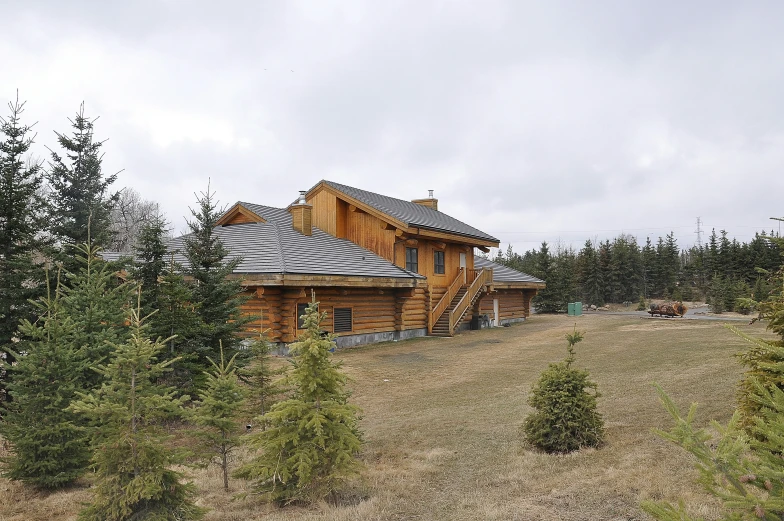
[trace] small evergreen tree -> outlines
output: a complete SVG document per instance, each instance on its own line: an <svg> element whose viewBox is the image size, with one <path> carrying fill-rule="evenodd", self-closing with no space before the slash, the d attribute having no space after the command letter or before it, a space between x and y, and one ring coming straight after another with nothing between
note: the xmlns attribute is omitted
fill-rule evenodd
<svg viewBox="0 0 784 521"><path fill-rule="evenodd" d="M721 434L717 443L705 429L697 429L693 424L697 406L693 404L687 415L683 417L676 406L661 388L657 387L662 403L676 422L669 432L658 431L662 437L680 446L693 455L696 460L695 464L700 473L700 481L710 493L721 501L724 507L724 514L721 519L728 521L755 520L780 521L784 515L784 484L780 478L784 473L784 460L781 456L781 441L784 437L784 392L776 387L771 389L757 383L753 392L760 406L759 414L751 427L752 437L748 436L741 425L741 414L737 411L726 428L713 421L712 427ZM700 521L687 512L687 506L682 502L677 506L664 502L647 501L642 503L642 509L659 521Z"/></svg>
<svg viewBox="0 0 784 521"><path fill-rule="evenodd" d="M568 346L568 356L563 362L552 364L544 371L533 387L528 402L536 410L524 421L523 430L529 443L549 453L565 453L574 451L584 447L596 447L602 443L604 433L603 420L597 409L597 399L600 395L597 389L597 384L590 380L588 371L571 367L575 357L574 346L583 339L583 335L575 329L574 333L566 335Z"/></svg>
<svg viewBox="0 0 784 521"><path fill-rule="evenodd" d="M93 127L95 121L84 115L84 103L82 103L74 119L69 120L73 129L73 136L56 133L59 145L64 149L65 157L60 156L57 152L51 151L50 167L47 176L52 192L51 197L53 209L52 216L52 231L63 246L84 244L91 241L101 248L107 246L110 240L110 217L112 204L117 199L118 194L109 194L109 188L116 179L116 175L104 177L102 171L102 141L94 140ZM65 264L67 271L76 271L75 267ZM66 262L69 253L66 249Z"/></svg>
<svg viewBox="0 0 784 521"><path fill-rule="evenodd" d="M249 445L260 453L235 473L238 477L253 480L255 490L272 500L283 502L319 500L330 495L346 480L358 473L359 463L356 456L361 446L361 437L357 425L358 407L347 404L348 394L344 388L347 378L340 370L340 365L332 361L330 351L335 346L333 338L321 338L319 325L324 316L319 313L315 299L308 307L304 316L305 333L291 347L293 369L287 377L293 390L290 398L274 404L262 419L269 426L266 430L250 435Z"/></svg>
<svg viewBox="0 0 784 521"><path fill-rule="evenodd" d="M200 439L203 458L220 466L223 474L224 490L229 491L229 468L230 458L241 444L239 415L245 401L246 392L239 382L234 364L237 354L226 364L222 349L219 365L210 359L214 370L207 373L206 387L200 394L200 400L190 419L199 427L195 435Z"/></svg>
<svg viewBox="0 0 784 521"><path fill-rule="evenodd" d="M24 349L24 355L15 354L14 379L8 384L12 400L7 406L0 424L0 434L9 441L12 447L12 455L3 461L4 476L38 487L50 489L70 484L87 469L90 457L87 434L76 415L67 408L81 386L81 379L88 365L86 359L74 348L73 339L76 326L64 308L59 286L54 295L50 293L35 303L40 317L34 322L24 319L20 328L24 340L16 345Z"/></svg>
<svg viewBox="0 0 784 521"><path fill-rule="evenodd" d="M274 368L271 359L272 344L266 339L266 332L259 329L259 337L250 345L251 357L250 363L240 371L240 378L247 383L250 389L248 404L251 417L262 416L267 413L275 398L282 394L283 389L279 381L281 376L285 371L286 367Z"/></svg>
<svg viewBox="0 0 784 521"><path fill-rule="evenodd" d="M155 381L166 372L171 361L159 362L157 358L165 346L162 340L151 341L138 304L137 309L131 311L130 321L133 332L129 340L115 346L115 352L108 363L99 365L97 369L103 377L102 387L88 394L80 393L80 399L71 404L70 410L85 416L94 422L96 428L93 439L93 463L96 473L95 493L92 502L79 514L79 519L85 521L117 521L149 519L176 521L201 518L204 512L193 503L195 488L192 484L183 484L179 473L169 469L171 465L182 461L182 457L168 446L162 422L181 416L184 412L183 403L188 397L175 398L173 389L160 386Z"/></svg>

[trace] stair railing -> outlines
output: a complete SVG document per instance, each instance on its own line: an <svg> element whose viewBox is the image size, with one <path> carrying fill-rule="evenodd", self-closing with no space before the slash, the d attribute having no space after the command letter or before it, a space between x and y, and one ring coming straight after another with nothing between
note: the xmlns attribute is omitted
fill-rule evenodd
<svg viewBox="0 0 784 521"><path fill-rule="evenodd" d="M456 277L447 289L447 291L432 310L430 319L431 329L435 325L437 321L448 307L452 300L463 285L465 280L464 268L460 267Z"/></svg>
<svg viewBox="0 0 784 521"><path fill-rule="evenodd" d="M488 285L492 284L493 276L493 268L486 268L488 269L472 270L476 272L474 279L466 292L457 304L449 313L449 335L454 334L454 330L471 304L473 303L476 296L481 291Z"/></svg>

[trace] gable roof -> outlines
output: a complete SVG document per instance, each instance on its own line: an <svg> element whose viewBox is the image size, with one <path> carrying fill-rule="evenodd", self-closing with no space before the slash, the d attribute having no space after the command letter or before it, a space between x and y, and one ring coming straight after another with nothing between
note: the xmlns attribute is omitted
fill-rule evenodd
<svg viewBox="0 0 784 521"><path fill-rule="evenodd" d="M544 288L545 281L508 267L491 261L483 257L478 256L474 256L474 265L475 269L482 268L493 268L493 283L528 283L541 284Z"/></svg>
<svg viewBox="0 0 784 521"><path fill-rule="evenodd" d="M233 273L240 274L291 274L413 279L423 279L423 276L407 271L348 240L337 238L313 226L312 236L303 235L293 228L291 214L284 209L264 206L251 203L239 202L231 208L241 205L266 221L215 227L215 233L229 253L229 257L241 257L242 260ZM184 251L185 236L170 240L169 250ZM188 263L182 254L175 257L180 264Z"/></svg>
<svg viewBox="0 0 784 521"><path fill-rule="evenodd" d="M322 180L309 190L308 194L320 186L324 185L366 205L408 226L444 232L487 241L498 243L498 239L442 212L413 202L399 199L363 190L326 180Z"/></svg>

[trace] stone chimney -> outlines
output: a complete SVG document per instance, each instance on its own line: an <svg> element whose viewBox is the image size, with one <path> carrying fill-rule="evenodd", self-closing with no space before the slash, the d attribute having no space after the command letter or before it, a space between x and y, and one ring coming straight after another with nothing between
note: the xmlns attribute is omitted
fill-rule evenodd
<svg viewBox="0 0 784 521"><path fill-rule="evenodd" d="M312 205L308 204L305 197L305 191L300 191L300 196L298 201L288 207L288 211L291 212L293 228L304 235L311 236L312 234Z"/></svg>
<svg viewBox="0 0 784 521"><path fill-rule="evenodd" d="M438 199L433 198L433 190L429 190L429 197L425 199L416 199L411 201L417 204L431 208L434 210L438 211Z"/></svg>

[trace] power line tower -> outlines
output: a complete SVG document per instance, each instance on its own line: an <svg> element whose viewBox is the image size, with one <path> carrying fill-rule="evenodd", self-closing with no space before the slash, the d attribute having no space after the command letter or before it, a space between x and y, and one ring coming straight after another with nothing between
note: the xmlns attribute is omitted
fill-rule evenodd
<svg viewBox="0 0 784 521"><path fill-rule="evenodd" d="M696 243L698 248L702 249L702 244L701 235L702 237L701 219L699 216L697 219L697 228L695 232L697 235L697 241Z"/></svg>
<svg viewBox="0 0 784 521"><path fill-rule="evenodd" d="M779 229L778 236L781 237L781 222L784 222L784 218L771 217L770 219L773 220L779 221Z"/></svg>

